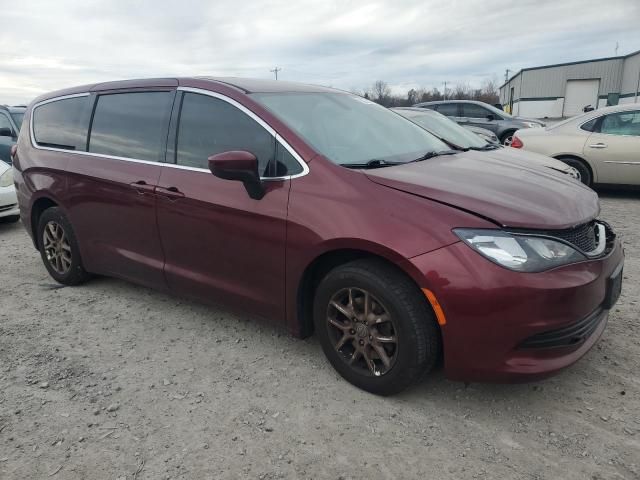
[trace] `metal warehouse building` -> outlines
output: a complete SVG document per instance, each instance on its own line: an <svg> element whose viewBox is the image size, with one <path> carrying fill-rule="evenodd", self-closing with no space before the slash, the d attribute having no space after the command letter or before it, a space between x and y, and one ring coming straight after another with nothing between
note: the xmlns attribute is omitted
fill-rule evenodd
<svg viewBox="0 0 640 480"><path fill-rule="evenodd" d="M500 87L500 100L506 111L519 116L537 118L555 118L568 117L582 113L584 107L588 105L598 108L605 106L626 103L640 102L640 50L629 55L522 69Z"/></svg>

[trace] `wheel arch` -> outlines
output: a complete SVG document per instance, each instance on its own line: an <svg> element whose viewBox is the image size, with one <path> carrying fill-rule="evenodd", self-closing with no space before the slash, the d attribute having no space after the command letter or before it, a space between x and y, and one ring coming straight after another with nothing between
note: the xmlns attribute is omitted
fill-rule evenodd
<svg viewBox="0 0 640 480"><path fill-rule="evenodd" d="M41 196L34 201L31 206L30 213L30 229L31 235L35 248L38 249L37 230L38 223L39 219L43 212L49 208L59 206L59 204L49 196Z"/></svg>
<svg viewBox="0 0 640 480"><path fill-rule="evenodd" d="M597 173L588 160L574 153L561 153L559 154L555 154L551 157L561 161L564 159L572 159L580 162L585 165L585 166L589 171L591 175L592 183L593 184L597 183Z"/></svg>
<svg viewBox="0 0 640 480"><path fill-rule="evenodd" d="M344 247L328 249L316 255L303 270L296 287L294 324L292 329L293 333L302 338L309 336L313 333L313 300L317 286L327 273L337 267L355 260L366 259L376 259L396 269L409 277L418 289L420 289L421 275L411 263L395 252L388 252L360 247L354 248ZM431 308L430 304L425 297L426 304Z"/></svg>

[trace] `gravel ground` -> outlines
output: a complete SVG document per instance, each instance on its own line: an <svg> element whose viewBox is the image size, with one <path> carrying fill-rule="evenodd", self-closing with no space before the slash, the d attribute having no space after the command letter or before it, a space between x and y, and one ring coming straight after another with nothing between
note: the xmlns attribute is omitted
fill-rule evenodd
<svg viewBox="0 0 640 480"><path fill-rule="evenodd" d="M603 195L603 214L625 238L627 256L623 292L601 341L580 362L554 378L536 384L506 385L463 384L449 381L438 371L412 390L388 399L373 396L348 385L329 367L315 338L300 341L264 322L168 296L118 280L99 278L82 287L60 288L48 276L21 225L0 225L0 479L64 478L69 479L259 478L368 479L422 478L597 479L640 478L640 304L640 194Z"/></svg>

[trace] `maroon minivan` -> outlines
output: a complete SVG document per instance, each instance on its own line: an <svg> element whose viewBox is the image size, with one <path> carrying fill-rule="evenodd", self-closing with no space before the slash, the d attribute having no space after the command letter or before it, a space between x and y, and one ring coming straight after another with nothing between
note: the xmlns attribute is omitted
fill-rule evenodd
<svg viewBox="0 0 640 480"><path fill-rule="evenodd" d="M608 315L622 288L623 248L609 225L600 219L597 194L563 174L488 152L457 151L408 120L359 96L328 88L275 81L223 78L174 78L112 82L79 87L43 95L28 107L15 158L15 180L22 219L51 276L61 284L76 285L96 274L113 276L179 295L241 308L284 324L293 335L303 337L315 332L331 364L342 376L362 389L386 395L403 389L433 367L441 356L447 377L468 381L516 381L545 377L575 362L593 346L604 330Z"/></svg>

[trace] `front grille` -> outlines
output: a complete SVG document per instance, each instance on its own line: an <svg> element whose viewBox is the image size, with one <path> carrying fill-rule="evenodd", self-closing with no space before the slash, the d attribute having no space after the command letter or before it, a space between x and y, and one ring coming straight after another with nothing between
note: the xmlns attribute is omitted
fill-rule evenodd
<svg viewBox="0 0 640 480"><path fill-rule="evenodd" d="M586 318L561 329L553 330L537 334L526 339L517 347L521 349L530 348L565 347L580 344L590 337L598 327L600 323L606 317L606 313L603 309L598 309Z"/></svg>
<svg viewBox="0 0 640 480"><path fill-rule="evenodd" d="M598 224L604 225L606 234L606 245L605 254L610 251L614 244L615 234L609 225L605 222L595 220L570 229L560 230L550 230L536 231L535 234L544 235L557 238L569 243L581 251L587 253L591 252L596 249L599 242L598 233Z"/></svg>
<svg viewBox="0 0 640 480"><path fill-rule="evenodd" d="M15 204L12 204L0 207L0 212L7 211L12 209L16 207L17 205L17 203L13 203Z"/></svg>
<svg viewBox="0 0 640 480"><path fill-rule="evenodd" d="M598 245L596 221L593 221L574 228L555 232L554 236L574 245L579 249L585 252L593 251Z"/></svg>

